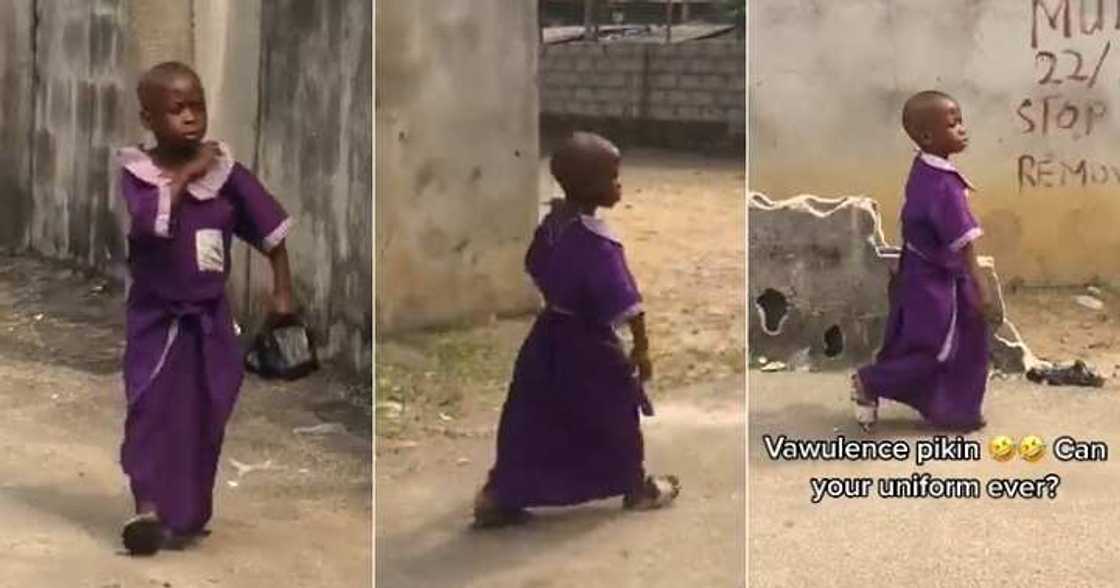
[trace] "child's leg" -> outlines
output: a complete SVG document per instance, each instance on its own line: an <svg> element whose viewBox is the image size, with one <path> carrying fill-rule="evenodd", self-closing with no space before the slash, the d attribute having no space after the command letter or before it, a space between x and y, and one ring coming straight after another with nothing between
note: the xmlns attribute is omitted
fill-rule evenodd
<svg viewBox="0 0 1120 588"><path fill-rule="evenodd" d="M930 404L929 418L935 425L961 431L973 431L986 425L982 415L982 404L987 386L989 351L988 340L989 330L977 304L966 304L972 301L962 299L962 310L958 326L957 348L943 372L941 382Z"/></svg>
<svg viewBox="0 0 1120 588"><path fill-rule="evenodd" d="M866 397L877 400L885 398L908 405L924 415L928 414L931 394L937 383L939 366L934 353L916 351L903 355L883 359L858 371L857 376Z"/></svg>
<svg viewBox="0 0 1120 588"><path fill-rule="evenodd" d="M175 380L175 400L169 403L172 409L167 416L167 438L174 443L165 454L168 464L165 480L165 500L161 507L161 517L165 525L176 534L187 535L200 531L211 517L211 499L217 456L209 441L209 397L205 363L202 356L202 336L193 321L184 331L183 347L177 361L167 375Z"/></svg>
<svg viewBox="0 0 1120 588"><path fill-rule="evenodd" d="M201 347L200 335L194 325L187 326L185 321L160 373L141 399L129 409L122 453L122 464L129 477L138 511L154 505L160 521L174 533L191 534L201 530L210 517L211 495L217 456L205 434L209 405Z"/></svg>
<svg viewBox="0 0 1120 588"><path fill-rule="evenodd" d="M124 441L121 450L121 462L130 479L130 486L133 496L136 515L125 523L121 538L126 549L133 555L150 555L158 551L162 542L162 526L158 514L157 497L159 493L160 466L162 462L158 457L161 442L157 415L165 412L159 404L165 397L152 393L144 395L136 405L129 406L126 417Z"/></svg>
<svg viewBox="0 0 1120 588"><path fill-rule="evenodd" d="M854 411L857 422L865 432L869 432L877 421L878 417L878 398L867 392L863 385L858 371L851 376L851 399L853 403Z"/></svg>

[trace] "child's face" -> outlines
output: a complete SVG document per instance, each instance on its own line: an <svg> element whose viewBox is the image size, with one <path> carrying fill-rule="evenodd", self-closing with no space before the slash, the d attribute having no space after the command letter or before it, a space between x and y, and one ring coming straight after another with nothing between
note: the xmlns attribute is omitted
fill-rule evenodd
<svg viewBox="0 0 1120 588"><path fill-rule="evenodd" d="M197 79L189 75L178 75L171 78L158 92L154 92L149 104L145 105L141 115L145 127L152 131L161 145L177 148L185 148L196 147L206 135L208 125L205 99L203 91Z"/></svg>
<svg viewBox="0 0 1120 588"><path fill-rule="evenodd" d="M948 99L938 100L937 107L932 109L923 138L923 148L927 151L936 155L946 156L964 151L968 144L968 135L959 106L955 101Z"/></svg>
<svg viewBox="0 0 1120 588"><path fill-rule="evenodd" d="M621 184L619 180L621 161L620 157L616 155L610 155L608 160L605 161L601 169L602 179L602 187L597 205L606 208L611 208L621 200Z"/></svg>

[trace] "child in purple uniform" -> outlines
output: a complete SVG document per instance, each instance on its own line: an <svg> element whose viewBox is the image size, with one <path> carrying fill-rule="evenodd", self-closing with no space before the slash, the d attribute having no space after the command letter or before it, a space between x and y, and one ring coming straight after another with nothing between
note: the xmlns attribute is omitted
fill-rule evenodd
<svg viewBox="0 0 1120 588"><path fill-rule="evenodd" d="M600 136L578 132L552 157L551 170L565 192L565 199L543 220L526 255L526 268L545 299L546 308L538 317L519 354L499 425L496 460L487 482L475 500L476 526L497 526L525 521L528 507L563 506L622 495L627 509L643 510L667 506L679 493L679 481L673 476L647 476L643 467L643 446L639 412L653 414L641 384L652 375L640 295L625 262L622 245L595 213L596 208L613 206L620 200L619 150ZM629 324L635 345L628 357L614 329Z"/></svg>
<svg viewBox="0 0 1120 588"><path fill-rule="evenodd" d="M986 426L980 410L987 382L989 326L1002 322L990 289L979 267L974 243L983 233L966 200L972 186L948 159L967 148L968 139L958 103L942 92L926 91L912 96L904 106L903 127L920 150L911 167L901 216L904 245L892 294L884 342L875 362L854 374L852 395L858 423L868 431L877 419L878 400L885 397L914 407L932 426L969 432Z"/></svg>
<svg viewBox="0 0 1120 588"><path fill-rule="evenodd" d="M137 515L126 523L121 537L130 554L152 554L162 547L176 547L205 534L205 526L212 514L212 493L225 426L235 402L243 376L242 358L225 292L232 236L247 241L269 257L273 274L273 312L281 316L292 313L290 268L284 243L291 221L278 203L252 174L233 159L225 145L203 141L207 130L206 105L200 79L187 65L171 62L155 66L143 76L138 86L142 122L157 140L152 149L126 148L119 152L122 194L130 216L129 263L132 282L127 297L124 373L127 411L120 463L130 480Z"/></svg>

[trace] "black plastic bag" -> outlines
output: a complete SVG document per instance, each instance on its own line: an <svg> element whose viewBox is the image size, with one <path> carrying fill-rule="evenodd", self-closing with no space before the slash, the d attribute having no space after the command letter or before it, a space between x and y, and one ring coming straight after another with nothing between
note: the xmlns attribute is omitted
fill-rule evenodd
<svg viewBox="0 0 1120 588"><path fill-rule="evenodd" d="M1029 380L1036 383L1044 383L1056 386L1076 386L1099 387L1103 386L1105 379L1096 372L1082 360L1077 360L1070 364L1062 364L1031 368L1026 375Z"/></svg>
<svg viewBox="0 0 1120 588"><path fill-rule="evenodd" d="M248 371L255 373L266 379L276 378L290 381L305 377L319 368L316 349L312 336L302 321L294 315L270 317L255 338L245 357L245 365Z"/></svg>

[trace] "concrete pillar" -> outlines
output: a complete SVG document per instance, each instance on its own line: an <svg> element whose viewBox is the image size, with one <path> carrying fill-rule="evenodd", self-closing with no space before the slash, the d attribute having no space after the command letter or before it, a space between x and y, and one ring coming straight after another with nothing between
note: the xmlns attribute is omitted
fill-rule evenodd
<svg viewBox="0 0 1120 588"><path fill-rule="evenodd" d="M193 0L193 63L203 82L207 93L210 138L221 140L229 145L236 159L251 169L256 167L258 123L261 37L261 0ZM257 278L270 279L269 270L257 271L262 262L247 245L237 241L231 254L234 266L229 282L229 296L236 314L243 315L249 306L254 274L265 274ZM257 279L257 288L268 286Z"/></svg>
<svg viewBox="0 0 1120 588"><path fill-rule="evenodd" d="M210 121L210 135L228 143L237 158L248 166L255 160L259 87L261 1L257 0L193 0L194 11L193 26L194 65L206 87Z"/></svg>
<svg viewBox="0 0 1120 588"><path fill-rule="evenodd" d="M128 5L136 71L142 71L163 61L174 60L191 63L194 55L194 37L192 33L192 3L188 0L131 0Z"/></svg>

